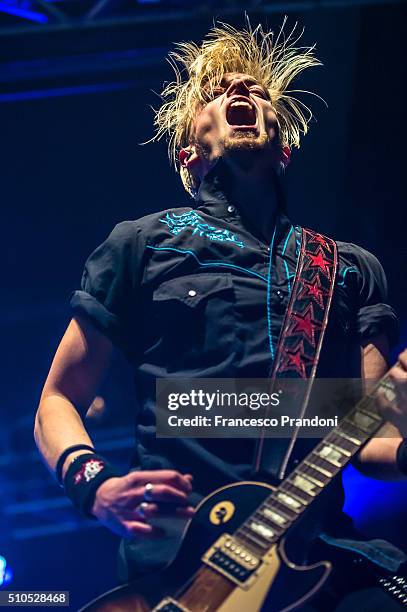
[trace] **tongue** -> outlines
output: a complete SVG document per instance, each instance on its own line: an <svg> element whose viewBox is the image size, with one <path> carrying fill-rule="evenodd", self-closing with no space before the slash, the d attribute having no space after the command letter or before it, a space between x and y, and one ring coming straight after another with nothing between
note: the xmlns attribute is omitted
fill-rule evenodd
<svg viewBox="0 0 407 612"><path fill-rule="evenodd" d="M241 125L250 126L255 124L255 114L252 109L242 106L233 106L228 109L227 116L227 122L231 125Z"/></svg>

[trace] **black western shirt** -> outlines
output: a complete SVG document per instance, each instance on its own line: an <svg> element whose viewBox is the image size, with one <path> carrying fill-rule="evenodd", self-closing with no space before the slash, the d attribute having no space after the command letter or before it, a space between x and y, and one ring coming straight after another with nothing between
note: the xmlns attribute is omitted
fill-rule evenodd
<svg viewBox="0 0 407 612"><path fill-rule="evenodd" d="M194 207L172 208L117 225L105 242L94 251L86 262L81 289L73 294L71 301L73 313L85 316L104 334L124 351L134 370L139 409L136 415L137 433L135 467L142 469L160 469L173 468L194 474L195 494L201 496L220 486L242 479L249 479L254 449L254 440L184 439L157 439L155 435L155 382L157 377L202 378L265 378L269 374L294 278L301 230L281 212L278 216L271 243L265 243L229 199L216 172L211 172L203 181ZM396 332L396 316L386 302L386 279L380 263L372 254L353 244L338 242L339 265L331 310L317 373L321 377L360 377L360 344L382 332L393 338ZM158 554L156 543L139 543L133 550L134 564L152 568L169 555L178 534L172 534L168 541L168 551L162 542ZM339 511L344 499L338 498Z"/></svg>

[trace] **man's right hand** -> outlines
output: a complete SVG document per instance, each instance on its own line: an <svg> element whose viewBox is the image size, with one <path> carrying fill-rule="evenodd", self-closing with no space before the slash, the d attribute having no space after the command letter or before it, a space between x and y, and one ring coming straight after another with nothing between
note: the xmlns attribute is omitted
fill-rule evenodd
<svg viewBox="0 0 407 612"><path fill-rule="evenodd" d="M157 518L170 515L186 518L192 517L194 511L192 507L188 505L188 495L192 490L192 476L188 474L183 475L177 471L169 470L155 470L153 471L138 471L130 472L127 476L111 478L102 483L97 490L94 503L91 512L100 522L116 534L126 538L157 538L164 534L163 530L148 523L149 519ZM144 499L146 483L151 483L153 487L148 502ZM141 512L139 504L143 504Z"/></svg>

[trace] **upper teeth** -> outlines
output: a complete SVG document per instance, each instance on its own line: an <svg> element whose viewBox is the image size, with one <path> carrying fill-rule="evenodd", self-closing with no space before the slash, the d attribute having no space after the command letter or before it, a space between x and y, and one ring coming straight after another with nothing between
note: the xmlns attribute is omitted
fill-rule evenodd
<svg viewBox="0 0 407 612"><path fill-rule="evenodd" d="M248 102L240 100L236 100L232 102L230 106L243 106L248 108L251 109L251 105Z"/></svg>

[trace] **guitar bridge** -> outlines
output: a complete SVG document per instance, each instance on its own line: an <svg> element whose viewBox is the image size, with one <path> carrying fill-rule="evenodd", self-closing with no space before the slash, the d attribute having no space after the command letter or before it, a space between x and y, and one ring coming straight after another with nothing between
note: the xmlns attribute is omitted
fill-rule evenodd
<svg viewBox="0 0 407 612"><path fill-rule="evenodd" d="M202 561L224 575L235 583L241 586L249 587L250 583L249 578L256 572L262 561L243 545L228 534L223 534L204 555Z"/></svg>

